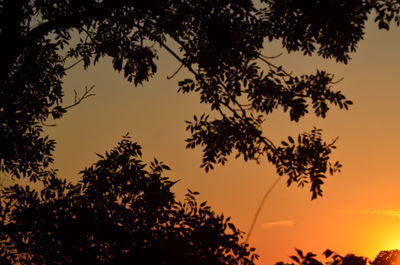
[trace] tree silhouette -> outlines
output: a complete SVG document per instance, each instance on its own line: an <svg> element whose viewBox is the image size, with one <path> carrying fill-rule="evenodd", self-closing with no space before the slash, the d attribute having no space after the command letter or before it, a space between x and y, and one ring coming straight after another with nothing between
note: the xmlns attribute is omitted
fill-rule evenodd
<svg viewBox="0 0 400 265"><path fill-rule="evenodd" d="M364 257L360 256L357 256L353 254L347 254L342 260L342 265L365 265L369 264L368 259Z"/></svg>
<svg viewBox="0 0 400 265"><path fill-rule="evenodd" d="M386 250L380 251L376 258L372 262L367 258L361 256L357 256L353 254L348 254L344 257L330 250L326 250L323 254L324 257L329 259L325 264L330 265L365 265L369 264L374 265L395 265L399 264L400 258L400 250ZM324 264L324 263L316 258L316 254L309 252L304 255L302 250L296 249L297 254L290 257L293 261L300 265L320 265ZM291 265L290 263L279 262L275 265Z"/></svg>
<svg viewBox="0 0 400 265"><path fill-rule="evenodd" d="M310 111L324 118L332 105L346 109L352 104L340 91L333 91L334 76L318 69L316 73L296 76L273 62L273 58L262 54L263 42L279 40L287 51L300 51L307 55L314 54L346 63L364 33L364 25L370 12L376 11L376 21L381 28L388 29L391 21L399 22L399 10L395 1L379 0L320 1L264 0L256 6L252 1L212 0L159 0L139 1L117 0L19 0L1 0L0 8L0 170L16 178L25 178L43 187L38 189L18 184L3 188L0 193L0 261L4 264L122 264L139 263L162 264L252 264L256 256L246 244L240 243L242 233L226 218L213 212L205 203L197 204L194 192L189 191L184 202L176 202L170 189L174 182L160 176L168 167L156 160L147 167L140 159L140 147L128 139L123 140L93 166L81 172L82 178L76 185L59 178L51 167L55 142L42 132L48 120L61 118L67 110L91 95L91 88L86 88L71 105L63 104L63 79L67 70L82 62L85 69L105 57L111 57L114 70L121 72L128 81L138 85L150 79L157 71L156 58L160 49L167 50L191 75L178 83L180 93L199 93L200 102L210 105L212 115L202 114L189 121L187 127L191 134L187 141L187 148L201 147L203 151L202 167L207 171L226 162L229 155L257 161L265 157L275 166L278 174L288 176L287 184L310 185L313 199L322 195L323 179L341 168L340 163L330 162L329 158L335 142L325 142L319 129L288 138L278 145L263 134L262 125L265 117L280 108L287 112L291 120L297 122ZM296 263L320 265L312 253L303 255L300 251Z"/></svg>
<svg viewBox="0 0 400 265"><path fill-rule="evenodd" d="M399 264L400 260L400 250L389 250L391 251L386 250L380 252L371 264L374 265L394 265Z"/></svg>
<svg viewBox="0 0 400 265"><path fill-rule="evenodd" d="M199 146L203 149L202 167L208 172L216 164L224 164L230 154L257 161L265 156L277 169L277 173L288 175L288 185L295 182L301 186L311 182L312 199L322 195L321 186L326 175L340 169L340 164L328 161L334 143L323 142L319 129L290 138L280 144L274 143L263 134L262 125L265 117L278 108L288 112L291 120L297 122L310 111L324 118L331 104L346 109L352 103L339 91L332 91L333 75L319 70L315 73L295 76L281 66L273 65L273 59L261 53L265 41L280 40L287 51L300 51L307 55L314 54L346 63L364 33L364 25L370 12L377 11L376 20L381 28L388 28L391 21L399 22L399 10L393 1L386 0L317 1L265 0L256 5L250 0L237 1L225 0L212 1L168 0L133 1L121 0L85 0L25 1L3 0L0 4L0 57L2 61L0 68L0 170L16 178L25 177L35 181L48 174L55 143L43 133L43 127L50 118L59 119L71 106L64 105L62 80L68 69L82 61L85 68L95 64L104 57L111 57L114 69L136 85L147 81L157 70L156 60L158 51L164 49L192 74L178 84L180 93L198 92L201 103L208 104L213 112L212 118L206 114L196 116L186 127L193 135L187 139L187 148ZM87 90L72 105L76 104L91 93Z"/></svg>
<svg viewBox="0 0 400 265"><path fill-rule="evenodd" d="M368 265L368 259L361 256L357 256L353 254L348 254L344 257L328 249L322 255L329 260L325 261L325 265ZM316 258L318 256L311 252L304 254L302 250L296 249L297 254L290 257L296 264L303 265L323 265L324 263ZM292 263L290 263L279 262L275 265L295 265Z"/></svg>
<svg viewBox="0 0 400 265"><path fill-rule="evenodd" d="M197 192L189 191L184 202L176 201L170 189L174 182L161 175L169 167L156 160L146 165L141 159L141 147L125 137L113 150L100 157L98 162L81 172L81 179L76 185L52 175L42 180L43 188L38 190L16 184L6 188L1 192L0 225L0 264L252 264L257 256L249 246L241 243L242 233L223 215L215 213L205 202L198 204L195 198Z"/></svg>

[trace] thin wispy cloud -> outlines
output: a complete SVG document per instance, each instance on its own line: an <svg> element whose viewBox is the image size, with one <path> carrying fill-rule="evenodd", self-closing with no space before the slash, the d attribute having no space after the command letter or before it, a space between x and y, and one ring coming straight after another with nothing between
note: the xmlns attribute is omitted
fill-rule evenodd
<svg viewBox="0 0 400 265"><path fill-rule="evenodd" d="M342 213L355 214L372 215L385 216L395 218L400 218L400 210L346 210L342 211L338 211Z"/></svg>
<svg viewBox="0 0 400 265"><path fill-rule="evenodd" d="M280 220L282 221L267 222L262 224L263 229L264 228L279 227L287 227L294 226L294 222L293 221L285 220Z"/></svg>

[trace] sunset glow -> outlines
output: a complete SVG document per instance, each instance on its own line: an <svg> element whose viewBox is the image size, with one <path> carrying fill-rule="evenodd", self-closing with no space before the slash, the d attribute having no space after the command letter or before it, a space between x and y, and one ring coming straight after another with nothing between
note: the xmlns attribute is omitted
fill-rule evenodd
<svg viewBox="0 0 400 265"><path fill-rule="evenodd" d="M332 108L324 120L311 115L296 123L290 122L288 115L278 112L267 118L265 132L275 141L309 130L314 126L323 129L324 138L328 141L340 136L333 157L344 165L342 172L327 179L323 187L325 196L311 202L309 190L295 187L287 187L283 179L266 200L249 241L261 256L258 264L272 265L279 261L287 261L297 248L321 255L324 250L330 249L344 255L350 253L366 256L372 259L382 250L400 249L400 175L399 166L400 134L400 35L397 29L388 32L377 30L376 25L369 23L365 40L360 42L357 52L347 66L315 57L305 57L301 54L285 54L277 59L276 63L284 65L298 74L315 72L316 68L325 69L344 79L336 85L335 89L340 90L355 103L348 112ZM58 141L55 160L61 176L74 180L80 170L97 160L95 153L102 153L112 147L128 132L143 148L144 160L150 160L156 157L171 167L170 177L179 181L173 188L180 199L188 188L200 192L200 201L207 200L216 212L222 212L233 220L242 231L248 231L252 219L262 197L278 176L271 165L266 162L259 164L237 160L232 156L226 166L219 166L208 174L199 168L201 161L200 150L186 150L184 140L188 135L185 131L185 121L200 113L208 110L207 106L200 105L198 95L187 95L177 94L177 83L189 74L182 71L171 80L166 80L179 66L170 55L160 53L159 74L143 86L135 87L125 81L122 75L113 72L109 63L102 63L83 72L81 68L70 70L64 82L67 92L66 103L72 101L74 89L94 85L96 95L70 111L53 127L48 127L48 133ZM282 51L275 43L264 51L269 55L275 55Z"/></svg>

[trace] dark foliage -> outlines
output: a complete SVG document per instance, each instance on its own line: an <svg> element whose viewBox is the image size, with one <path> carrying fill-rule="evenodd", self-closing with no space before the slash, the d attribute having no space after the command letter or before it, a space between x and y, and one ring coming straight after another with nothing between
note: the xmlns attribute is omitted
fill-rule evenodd
<svg viewBox="0 0 400 265"><path fill-rule="evenodd" d="M189 191L184 202L176 201L170 189L174 183L161 175L169 167L156 160L147 165L141 160L141 147L125 138L112 151L105 154L97 163L81 172L82 178L76 185L52 175L42 179L43 188L38 191L27 186L15 185L6 188L1 192L0 223L0 264L167 264L253 264L257 256L247 244L241 243L242 233L225 217L214 212L205 202L198 204L195 197L198 193Z"/></svg>
<svg viewBox="0 0 400 265"><path fill-rule="evenodd" d="M178 83L180 93L198 93L201 102L209 105L214 114L196 116L186 125L192 136L187 139L187 148L203 147L202 167L207 171L217 164L224 164L232 153L247 160L260 160L263 156L276 166L278 174L288 176L287 184L297 183L300 187L309 182L313 199L322 195L321 185L327 174L340 170L341 164L329 162L330 153L335 146L322 140L321 131L317 129L275 144L263 134L262 125L265 117L277 109L282 109L289 114L290 120L297 122L310 111L324 118L332 105L346 109L352 104L340 91L332 91L333 75L319 70L314 73L297 76L272 63L273 59L261 54L265 41L280 40L287 51L301 51L306 55L316 55L346 63L362 38L368 14L374 11L379 28L388 29L392 21L400 25L399 1L387 0L310 0L306 1L284 0L264 0L257 6L250 0L157 0L139 1L117 0L0 0L0 170L15 178L25 177L43 188L15 184L0 191L0 264L252 264L256 256L248 245L241 243L241 232L222 215L215 214L206 203L197 204L194 192L189 191L184 202L176 201L170 188L174 183L160 175L169 168L156 160L148 165L142 162L140 147L126 138L91 167L84 170L80 181L76 185L56 176L56 172L50 169L55 142L42 132L48 120L61 118L68 109L92 94L88 88L70 107L63 104L63 79L67 70L82 61L85 69L105 57L111 57L114 69L135 85L148 81L157 71L156 59L159 49L166 49L192 76ZM324 254L332 259L331 264L365 264L363 258L350 255L343 257L328 251ZM291 259L300 264L321 264L311 252L305 255L299 250Z"/></svg>
<svg viewBox="0 0 400 265"><path fill-rule="evenodd" d="M55 143L43 134L43 125L51 118L56 119L61 117L69 107L62 105L62 79L73 58L83 62L85 69L106 56L110 56L115 70L123 73L125 77L136 85L148 80L157 70L157 48L166 49L194 76L179 83L179 92L199 92L201 102L209 104L220 116L213 121L202 120L201 126L195 121L189 127L193 135L188 141L188 147L204 146L203 166L207 170L217 163L225 163L228 155L235 151L238 156L258 160L261 155L271 155L278 161L277 147L262 133L261 125L266 115L279 107L288 112L291 120L296 121L312 110L318 116L325 117L330 105L346 108L352 103L339 91L335 92L331 88L333 76L323 71L308 75L293 76L261 54L264 41L281 40L284 48L289 51L302 51L306 54L315 54L346 63L364 33L364 25L369 13L375 9L377 24L386 30L392 20L399 24L399 9L397 1L385 0L380 1L364 0L339 1L335 0L319 1L265 0L256 8L252 1L210 0L196 1L182 0L144 1L108 0L99 1L91 0L84 1L66 0L51 1L1 0L0 5L0 57L2 61L0 68L0 170L18 178L27 175L33 182L46 174L46 168L52 161L52 153ZM314 197L320 195L319 183L315 183L311 189ZM283 171L293 171L292 163L280 163L286 167ZM326 170L330 168L324 160L318 160L317 164L323 163ZM308 146L312 149L320 143L311 141ZM172 42L178 46L177 50L172 49ZM328 143L324 152L331 147ZM310 174L309 182L314 183ZM222 127L227 128L222 134Z"/></svg>
<svg viewBox="0 0 400 265"><path fill-rule="evenodd" d="M346 99L341 92L332 90L333 75L319 70L314 74L294 76L280 66L273 65L272 59L261 54L265 41L280 40L287 51L301 51L307 55L314 54L346 63L364 33L364 25L370 12L376 11L376 21L381 28L387 29L392 21L399 24L399 9L397 1L387 0L351 0L345 1L331 0L321 1L265 0L256 6L249 0L232 1L228 0L158 0L138 1L116 0L57 0L53 1L1 0L0 5L0 120L0 170L14 177L29 177L33 182L48 174L55 142L43 134L43 127L48 120L61 118L69 107L62 104L63 94L62 79L68 69L77 62L82 61L85 69L107 55L112 58L113 67L136 85L147 81L157 70L156 60L158 49L166 49L184 67L191 72L192 76L178 83L181 93L195 92L199 94L201 103L209 104L215 118L210 121L205 114L199 119L189 122L188 130L193 134L188 140L188 147L203 146L204 153L202 166L207 170L219 163L223 164L232 152L246 160L258 160L265 155L276 165L278 173L290 173L288 184L294 182L305 183L302 176L307 173L313 197L321 196L320 176L326 177L326 173L335 171L338 167L331 167L327 161L333 144L323 143L317 130L298 136L302 139L307 134L308 144L292 143L292 147L274 145L263 133L261 127L266 115L279 108L289 113L290 119L297 122L310 111L324 118L331 105L347 109L352 102ZM291 158L301 158L300 172L292 173L298 170L296 161L286 161ZM322 158L308 156L317 149Z"/></svg>
<svg viewBox="0 0 400 265"><path fill-rule="evenodd" d="M399 264L400 260L400 250L392 250L388 251L386 250L380 252L371 264L374 265L394 265Z"/></svg>
<svg viewBox="0 0 400 265"><path fill-rule="evenodd" d="M345 256L342 256L328 249L322 254L326 258L325 263L317 259L317 255L311 252L304 254L302 250L296 249L297 254L290 257L295 263L289 263L279 262L275 265L296 265L294 264L303 265L324 265L322 264L331 265L366 265L370 263L367 258L361 256L357 256L353 254L349 254Z"/></svg>
<svg viewBox="0 0 400 265"><path fill-rule="evenodd" d="M353 254L349 254L345 256L342 256L330 250L326 250L322 255L327 259L325 262L326 265L389 265L394 265L399 264L400 258L400 250L384 250L379 253L373 261L371 261L367 258L361 256L357 256ZM302 250L296 249L297 254L290 257L296 264L303 265L323 265L324 263L316 258L316 254L309 252L305 255ZM275 265L290 265L289 263L279 262Z"/></svg>

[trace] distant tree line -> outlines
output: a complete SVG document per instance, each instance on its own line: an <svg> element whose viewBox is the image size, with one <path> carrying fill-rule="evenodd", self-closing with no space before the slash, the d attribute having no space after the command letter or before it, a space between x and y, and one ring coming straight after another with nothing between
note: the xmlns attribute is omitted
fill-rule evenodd
<svg viewBox="0 0 400 265"><path fill-rule="evenodd" d="M325 257L325 262L321 261L317 259L317 255L311 252L306 253L296 248L296 254L290 257L294 263L277 262L276 265L296 265L294 264L303 265L361 265L396 265L400 263L400 250L388 250L380 251L378 255L372 261L365 257L357 256L353 254L349 254L345 256L342 256L330 250L326 250L323 254L324 259Z"/></svg>

